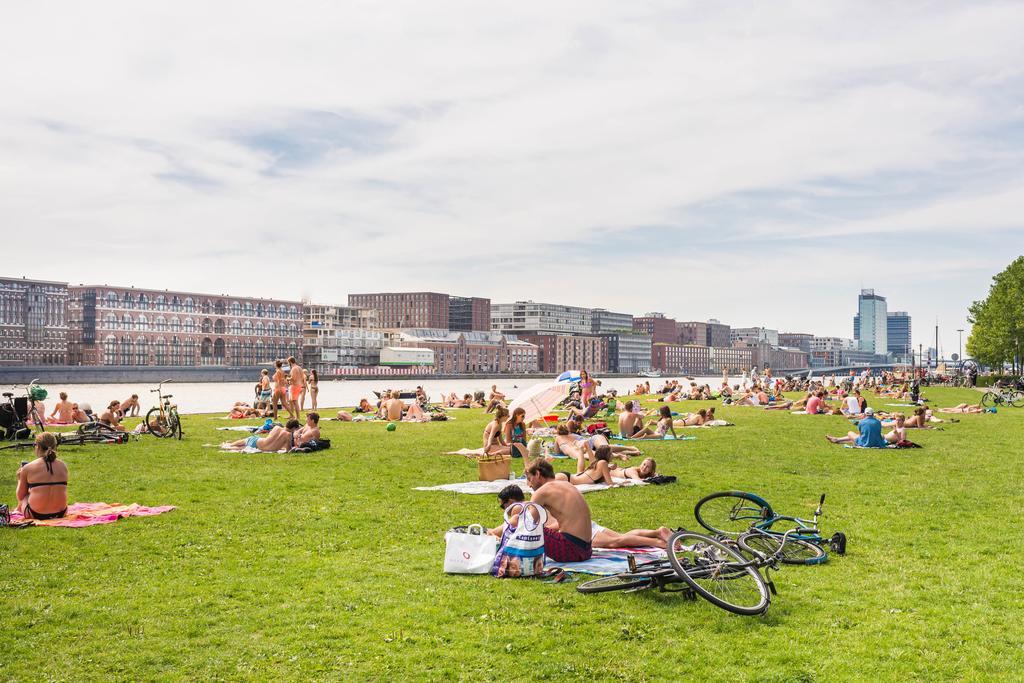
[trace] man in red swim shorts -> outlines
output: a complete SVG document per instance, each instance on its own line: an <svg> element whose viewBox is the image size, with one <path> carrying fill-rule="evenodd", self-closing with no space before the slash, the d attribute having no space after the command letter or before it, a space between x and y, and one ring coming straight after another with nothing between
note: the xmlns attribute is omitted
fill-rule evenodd
<svg viewBox="0 0 1024 683"><path fill-rule="evenodd" d="M544 507L548 513L558 524L558 530L544 527L545 555L556 561L563 562L578 562L590 559L592 555L592 534L590 510L582 495L575 486L565 481L556 480L550 463L543 460L537 460L526 471L527 482L534 491L531 501Z"/></svg>

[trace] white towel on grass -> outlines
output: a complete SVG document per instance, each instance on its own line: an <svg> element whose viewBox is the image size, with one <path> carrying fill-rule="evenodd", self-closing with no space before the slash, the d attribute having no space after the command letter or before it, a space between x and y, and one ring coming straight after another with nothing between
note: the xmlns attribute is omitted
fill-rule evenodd
<svg viewBox="0 0 1024 683"><path fill-rule="evenodd" d="M415 487L414 490L425 491L449 491L467 494L496 494L510 484L517 484L526 493L532 493L532 489L527 484L525 479L502 479L491 481L474 481L425 487ZM575 487L582 493L605 490L612 488L605 484L579 484ZM646 482L630 479L614 479L616 484L624 486L633 486L646 485Z"/></svg>

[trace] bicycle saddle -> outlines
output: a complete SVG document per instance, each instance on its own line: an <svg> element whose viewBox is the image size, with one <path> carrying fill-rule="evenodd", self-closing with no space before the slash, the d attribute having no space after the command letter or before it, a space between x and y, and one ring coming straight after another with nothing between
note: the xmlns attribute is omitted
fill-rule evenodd
<svg viewBox="0 0 1024 683"><path fill-rule="evenodd" d="M5 392L1 395L8 398L13 397L14 394L9 392Z"/></svg>

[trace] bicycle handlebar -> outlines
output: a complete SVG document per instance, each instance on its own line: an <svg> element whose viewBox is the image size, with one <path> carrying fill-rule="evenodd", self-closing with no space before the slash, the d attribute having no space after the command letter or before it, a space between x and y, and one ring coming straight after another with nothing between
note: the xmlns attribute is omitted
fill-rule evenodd
<svg viewBox="0 0 1024 683"><path fill-rule="evenodd" d="M819 503L819 507L824 504L826 495L825 493L822 493L820 499Z"/></svg>

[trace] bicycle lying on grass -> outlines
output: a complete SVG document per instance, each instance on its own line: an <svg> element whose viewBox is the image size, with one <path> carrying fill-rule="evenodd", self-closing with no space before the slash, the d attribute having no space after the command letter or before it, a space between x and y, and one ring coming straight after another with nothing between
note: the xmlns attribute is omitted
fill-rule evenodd
<svg viewBox="0 0 1024 683"><path fill-rule="evenodd" d="M173 380L166 380L158 384L157 388L150 391L158 394L158 405L149 410L145 419L146 430L151 434L160 438L170 438L176 435L180 441L183 435L180 420L176 406L169 401L174 395L162 393L162 385Z"/></svg>
<svg viewBox="0 0 1024 683"><path fill-rule="evenodd" d="M739 491L724 491L711 494L700 500L695 507L694 514L701 526L716 534L731 538L742 538L748 531L755 529L764 533L760 536L747 538L745 542L754 545L748 550L774 554L784 534L793 531L793 536L786 545L782 561L788 564L818 564L827 561L826 545L838 555L845 554L847 537L841 532L835 532L829 539L822 536L818 528L818 519L822 513L826 494L822 494L812 520L777 514L768 502L756 494Z"/></svg>
<svg viewBox="0 0 1024 683"><path fill-rule="evenodd" d="M680 592L690 597L699 596L719 607L735 614L754 616L766 613L776 589L765 569L777 569L796 529L783 533L773 552L765 553L747 548L742 541L768 535L764 531L754 528L734 539L716 539L702 534L681 530L674 532L667 541L667 558L637 564L634 555L628 555L630 571L581 583L576 589L582 593L596 593L620 590L631 592L654 588L662 592Z"/></svg>

